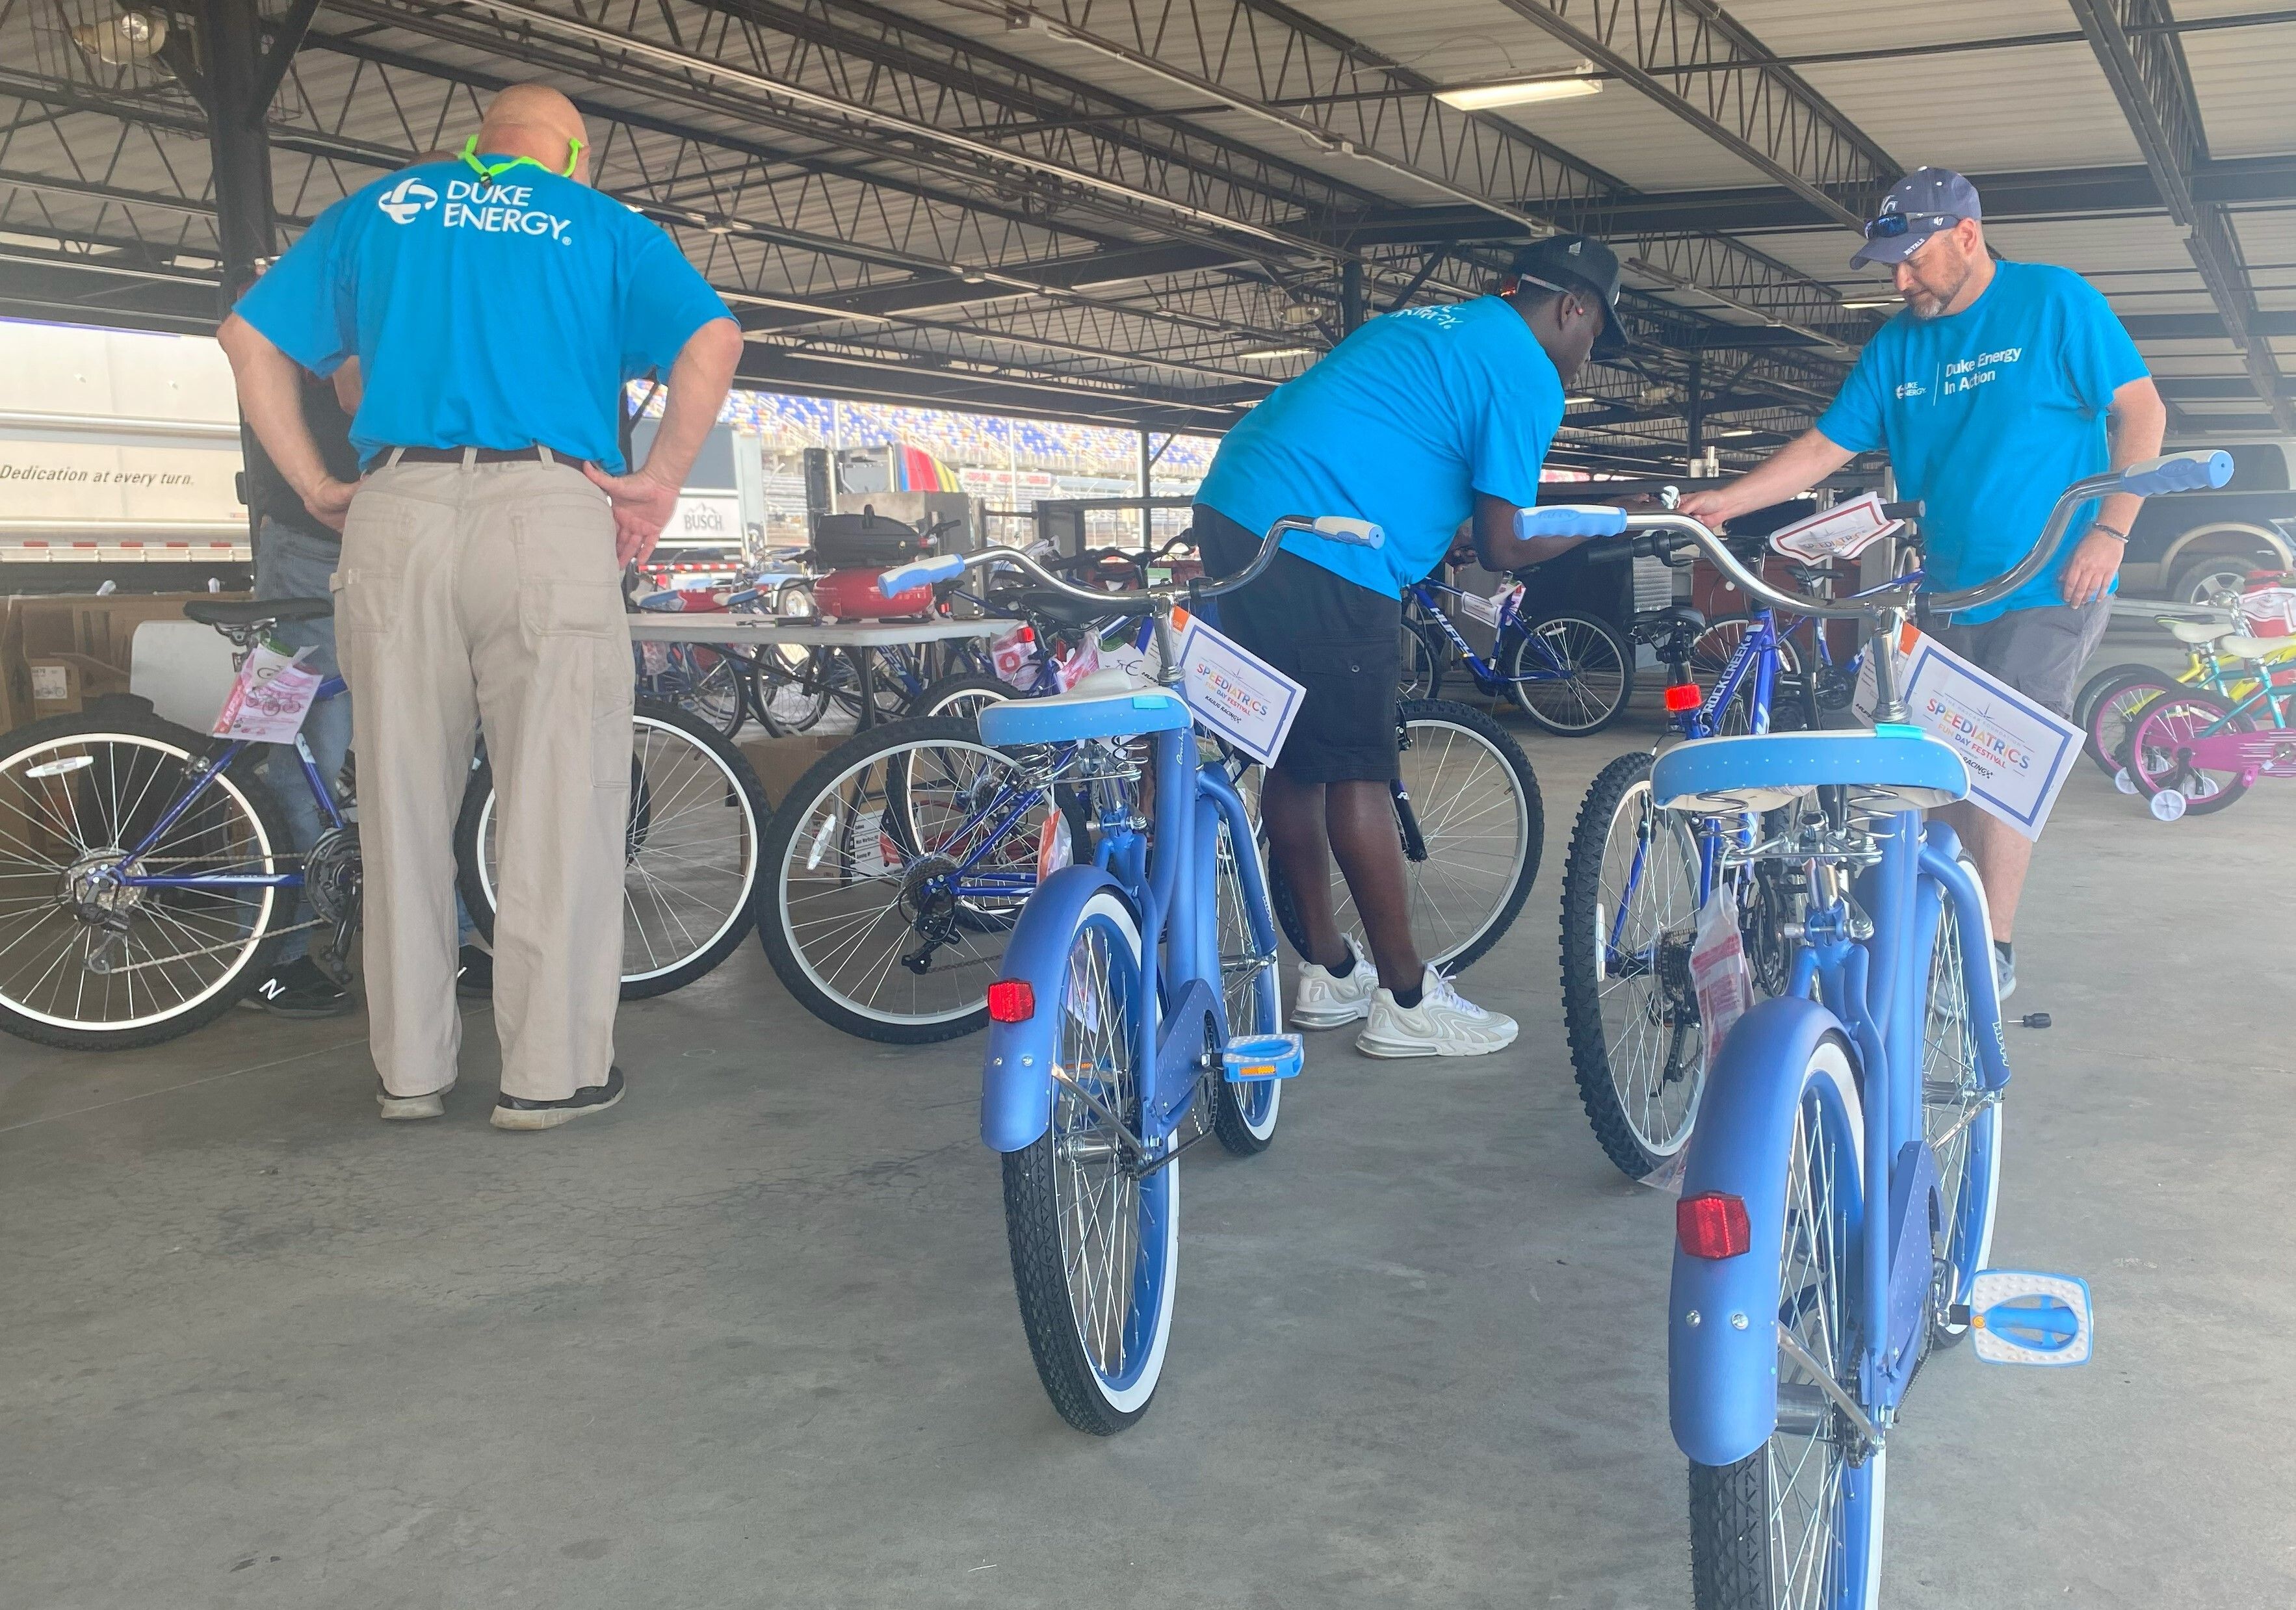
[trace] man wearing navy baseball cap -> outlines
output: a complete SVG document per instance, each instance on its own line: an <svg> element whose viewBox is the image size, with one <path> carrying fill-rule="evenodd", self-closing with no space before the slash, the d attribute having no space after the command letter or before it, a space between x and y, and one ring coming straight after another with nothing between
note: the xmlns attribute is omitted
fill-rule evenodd
<svg viewBox="0 0 2296 1610"><path fill-rule="evenodd" d="M1357 1048L1380 1057L1479 1056L1503 1050L1518 1032L1513 1020L1465 1001L1417 950L1410 922L1412 894L1398 838L1390 789L1399 776L1397 725L1402 592L1442 562L1461 524L1470 522L1480 561L1496 571L1532 564L1576 545L1576 539L1518 539L1512 527L1516 508L1537 503L1544 458L1564 413L1564 388L1589 357L1620 353L1619 260L1599 240L1562 234L1523 248L1492 296L1395 310L1361 325L1311 368L1264 399L1226 435L1198 493L1193 527L1210 574L1234 575L1255 556L1266 530L1284 515L1349 516L1378 522L1387 540L1376 550L1304 533L1287 535L1275 561L1253 584L1218 601L1220 629L1304 686L1300 709L1261 793L1272 856L1294 893L1308 942L1290 1023L1319 1029L1365 1021ZM1338 928L1328 891L1335 857L1362 918L1370 953Z"/></svg>
<svg viewBox="0 0 2296 1610"><path fill-rule="evenodd" d="M1868 342L1834 402L1812 429L1737 482L1683 499L1682 511L1715 524L1799 494L1863 452L1886 446L1904 499L1923 501L1927 576L1939 591L1981 583L2014 567L2038 537L2059 492L2079 478L2158 454L2167 413L2132 342L2102 295L2062 267L1993 260L1985 245L1978 192L1964 176L1923 167L1891 189L1851 264L1886 266L1906 306ZM2141 499L2119 493L2077 512L2070 540L2033 581L1999 603L1922 623L1935 637L2036 701L2069 715L2082 666L2103 633L2128 532ZM1973 854L1987 890L2003 994L2013 986L2013 923L2033 846L2021 834L1965 803L1946 813Z"/></svg>

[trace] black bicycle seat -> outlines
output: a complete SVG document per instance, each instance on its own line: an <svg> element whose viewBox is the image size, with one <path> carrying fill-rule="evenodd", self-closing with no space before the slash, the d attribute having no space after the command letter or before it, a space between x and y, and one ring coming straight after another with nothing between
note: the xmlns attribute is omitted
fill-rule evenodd
<svg viewBox="0 0 2296 1610"><path fill-rule="evenodd" d="M1703 631L1709 623L1706 616L1695 609L1685 606L1673 606L1637 613L1633 623L1637 631L1657 633L1670 630L1685 630L1693 633Z"/></svg>
<svg viewBox="0 0 2296 1610"><path fill-rule="evenodd" d="M1049 588L1026 588L1012 595L1009 604L1024 613L1071 625L1086 625L1106 621L1121 612L1121 606L1112 598L1107 606L1097 606Z"/></svg>
<svg viewBox="0 0 2296 1610"><path fill-rule="evenodd" d="M326 617L333 613L332 599L227 600L222 599L201 599L185 601L183 614L193 621L221 628L248 628L269 622L296 622Z"/></svg>

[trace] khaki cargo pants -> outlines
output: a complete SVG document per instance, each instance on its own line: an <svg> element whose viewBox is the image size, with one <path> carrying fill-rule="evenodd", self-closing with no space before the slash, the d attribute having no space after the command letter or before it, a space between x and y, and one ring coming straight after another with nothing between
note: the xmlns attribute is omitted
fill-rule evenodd
<svg viewBox="0 0 2296 1610"><path fill-rule="evenodd" d="M366 478L348 511L335 588L340 657L354 697L358 808L365 868L365 968L373 1058L386 1090L400 1098L440 1091L455 1080L459 1046L454 838L477 732L482 728L497 794L494 1005L504 1093L529 1099L561 1099L609 1077L622 951L624 849L632 748L633 670L608 500L576 468L561 463L386 465Z"/></svg>

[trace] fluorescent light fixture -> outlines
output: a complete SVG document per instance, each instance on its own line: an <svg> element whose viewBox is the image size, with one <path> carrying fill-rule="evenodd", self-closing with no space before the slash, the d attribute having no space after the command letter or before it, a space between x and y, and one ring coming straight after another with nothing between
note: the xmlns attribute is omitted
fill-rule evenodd
<svg viewBox="0 0 2296 1610"><path fill-rule="evenodd" d="M1239 357L1250 359L1277 359L1316 356L1319 349L1309 346L1290 346L1246 349L1236 354Z"/></svg>
<svg viewBox="0 0 2296 1610"><path fill-rule="evenodd" d="M1715 434L1720 438L1730 439L1750 437L1760 433L1757 430L1750 428L1742 428L1718 431Z"/></svg>
<svg viewBox="0 0 2296 1610"><path fill-rule="evenodd" d="M1604 82L1586 75L1584 69L1578 73L1524 78L1439 89L1434 92L1435 98L1458 110L1473 111L1595 95L1602 91Z"/></svg>
<svg viewBox="0 0 2296 1610"><path fill-rule="evenodd" d="M1886 296L1866 296L1844 298L1841 305L1847 309L1876 309L1898 306L1902 301L1901 298L1893 294Z"/></svg>
<svg viewBox="0 0 2296 1610"><path fill-rule="evenodd" d="M1600 400L1591 395L1577 394L1567 394L1564 399L1566 407L1594 404Z"/></svg>

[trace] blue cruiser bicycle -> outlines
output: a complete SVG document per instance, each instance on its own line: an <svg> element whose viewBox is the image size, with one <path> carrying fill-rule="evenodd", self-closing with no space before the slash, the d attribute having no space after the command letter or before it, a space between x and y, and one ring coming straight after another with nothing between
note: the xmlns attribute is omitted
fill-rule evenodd
<svg viewBox="0 0 2296 1610"><path fill-rule="evenodd" d="M1181 696L1169 617L1176 602L1205 601L1250 584L1271 563L1282 535L1298 530L1378 547L1384 535L1369 522L1330 518L1279 520L1250 565L1234 577L1111 595L1071 587L1023 556L1007 552L923 561L887 574L886 590L952 577L968 565L1015 564L1082 601L1153 618L1160 682L1136 688L1121 672L1095 672L1063 695L989 704L978 714L981 741L1019 756L1034 791L1081 796L1094 828L1092 861L1048 871L1028 898L986 999L991 1026L983 1078L981 1138L1001 1156L1009 1246L1021 1317L1039 1377L1056 1410L1076 1429L1106 1436L1129 1426L1145 1411L1163 1371L1177 1293L1180 1156L1209 1135L1234 1155L1257 1155L1273 1141L1283 1080L1300 1070L1300 1041L1280 1031L1276 931L1251 819L1225 767L1203 764L1192 716Z"/></svg>
<svg viewBox="0 0 2296 1610"><path fill-rule="evenodd" d="M1876 655L1876 730L1740 736L1683 744L1658 757L1649 784L1659 809L1675 817L1756 816L1766 823L1758 841L1726 852L1732 860L1803 865L1809 879L1783 994L1752 1007L1730 1030L1710 1074L1685 1164L1668 1318L1671 1427L1688 1466L1693 1598L1702 1610L1868 1610L1879 1601L1888 1440L1909 1388L1931 1352L1968 1338L1985 1361L2062 1367L2087 1361L2094 1339L2087 1287L2073 1277L1988 1268L1997 1209L2007 1067L1982 888L1950 830L1921 813L1966 795L1968 775L1956 753L1906 722L1890 656ZM1749 573L1712 533L1685 517L1581 510L1523 511L1523 535L1639 531L1688 535L1753 600L1824 618L1862 614L1889 639L1906 618L1913 587L1903 583L1866 601L1791 598ZM2225 484L2228 454L2174 454L2078 483L2061 498L2036 547L2013 572L1980 586L1931 596L1932 609L1971 609L2005 597L2041 572L2083 503L2116 491L2148 495Z"/></svg>

